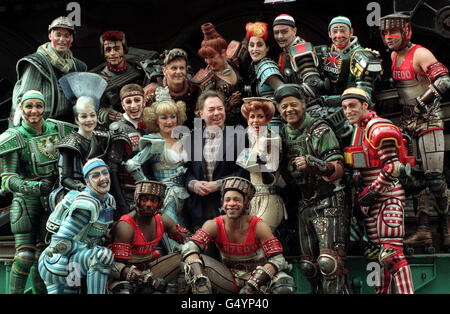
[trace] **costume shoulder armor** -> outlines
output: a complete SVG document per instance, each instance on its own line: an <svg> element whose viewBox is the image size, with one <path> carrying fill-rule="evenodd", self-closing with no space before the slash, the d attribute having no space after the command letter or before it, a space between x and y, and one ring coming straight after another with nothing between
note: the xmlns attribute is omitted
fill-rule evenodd
<svg viewBox="0 0 450 314"><path fill-rule="evenodd" d="M74 150L80 154L81 154L80 139L81 135L80 135L76 132L71 132L71 133L61 139L61 140L57 146L57 149L67 149Z"/></svg>
<svg viewBox="0 0 450 314"><path fill-rule="evenodd" d="M21 133L15 128L10 128L0 135L0 156L9 153L22 149L26 146L26 143Z"/></svg>
<svg viewBox="0 0 450 314"><path fill-rule="evenodd" d="M320 137L327 132L328 132L332 129L329 124L325 121L319 118L317 120L316 118L308 128L308 133L316 137Z"/></svg>
<svg viewBox="0 0 450 314"><path fill-rule="evenodd" d="M263 58L258 64L256 68L256 73L257 77L260 82L261 83L258 84L263 85L270 76L276 75L282 78L282 76L278 67L277 63L272 60L269 58Z"/></svg>
<svg viewBox="0 0 450 314"><path fill-rule="evenodd" d="M62 121L49 118L45 121L51 124L55 125L61 138L65 137L77 128L78 127L74 124L63 121Z"/></svg>
<svg viewBox="0 0 450 314"><path fill-rule="evenodd" d="M246 45L245 45L241 42L235 40L231 40L227 47L226 54L227 59L237 68L241 67L240 66L244 61L247 55L248 51Z"/></svg>
<svg viewBox="0 0 450 314"><path fill-rule="evenodd" d="M147 146L151 147L151 152L153 153L162 152L164 148L165 142L165 140L157 133L153 133L151 134L145 135L141 137L139 144L139 150L141 151Z"/></svg>
<svg viewBox="0 0 450 314"><path fill-rule="evenodd" d="M68 216L69 216L77 209L88 211L91 215L90 220L91 223L96 221L98 219L100 211L101 205L99 200L98 200L94 197L83 191L77 195L70 206Z"/></svg>
<svg viewBox="0 0 450 314"><path fill-rule="evenodd" d="M211 87L214 83L214 73L205 69L200 69L191 80L192 83L198 86L203 90L205 90Z"/></svg>
<svg viewBox="0 0 450 314"><path fill-rule="evenodd" d="M110 124L109 128L111 139L112 142L119 141L125 141L131 148L132 146L131 139L129 138L128 133L125 128L127 127L122 123L118 122L114 122Z"/></svg>
<svg viewBox="0 0 450 314"><path fill-rule="evenodd" d="M391 140L395 142L396 147L401 147L403 138L400 128L392 123L390 120L381 118L375 118L370 120L366 127L365 132L365 137L371 147L375 149L379 149L382 145L384 141Z"/></svg>
<svg viewBox="0 0 450 314"><path fill-rule="evenodd" d="M381 62L379 58L379 52L369 49L358 49L353 52L351 57L350 64L350 70L353 75L360 79L364 79L367 77L376 78L382 74L382 66Z"/></svg>
<svg viewBox="0 0 450 314"><path fill-rule="evenodd" d="M314 61L314 65L317 67L319 63L315 50L313 46L310 42L303 42L296 45L289 47L288 52L291 58L291 64L295 72L299 71L299 65L303 63L302 61L306 57L310 57Z"/></svg>

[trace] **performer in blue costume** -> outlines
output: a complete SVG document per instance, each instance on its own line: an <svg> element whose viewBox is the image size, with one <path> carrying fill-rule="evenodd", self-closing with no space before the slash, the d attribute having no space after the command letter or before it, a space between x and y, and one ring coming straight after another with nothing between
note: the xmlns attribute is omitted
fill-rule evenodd
<svg viewBox="0 0 450 314"><path fill-rule="evenodd" d="M108 233L109 227L113 220L113 213L115 206L115 199L109 194L110 186L110 179L109 168L101 159L95 158L89 160L83 168L83 175L87 186L82 192L71 190L51 214L47 223L47 229L53 234L49 245L39 259L39 272L46 285L49 294L61 294L80 293L80 279L86 276L87 294L104 294L108 277L114 262L114 255L108 248L101 246L104 236Z"/></svg>

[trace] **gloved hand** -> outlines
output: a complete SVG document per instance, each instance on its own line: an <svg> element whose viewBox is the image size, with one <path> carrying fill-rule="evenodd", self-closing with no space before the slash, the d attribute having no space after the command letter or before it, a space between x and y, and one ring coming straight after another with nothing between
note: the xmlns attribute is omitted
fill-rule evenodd
<svg viewBox="0 0 450 314"><path fill-rule="evenodd" d="M254 294L258 293L257 289L252 285L248 283L246 283L241 289L239 293L240 294Z"/></svg>
<svg viewBox="0 0 450 314"><path fill-rule="evenodd" d="M366 186L364 190L358 195L358 202L361 207L370 207L380 196L380 194L370 189L370 186Z"/></svg>
<svg viewBox="0 0 450 314"><path fill-rule="evenodd" d="M48 196L53 190L54 183L51 181L47 179L43 179L40 184L39 187L41 197L42 196Z"/></svg>
<svg viewBox="0 0 450 314"><path fill-rule="evenodd" d="M424 119L427 117L425 116L427 113L427 108L424 106L416 99L416 101L414 105L414 109L413 111L415 116L420 119Z"/></svg>

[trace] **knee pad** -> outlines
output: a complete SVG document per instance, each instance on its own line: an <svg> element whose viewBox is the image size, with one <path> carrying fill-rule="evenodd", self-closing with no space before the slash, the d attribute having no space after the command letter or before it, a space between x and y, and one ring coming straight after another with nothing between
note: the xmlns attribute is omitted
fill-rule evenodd
<svg viewBox="0 0 450 314"><path fill-rule="evenodd" d="M308 279L311 279L317 277L318 273L318 269L317 264L313 262L311 257L309 256L302 256L299 262L299 266L300 270L304 276Z"/></svg>
<svg viewBox="0 0 450 314"><path fill-rule="evenodd" d="M23 234L32 232L33 228L32 227L32 222L28 213L27 206L25 200L21 197L15 197L11 203L10 216L10 220L11 230L13 234Z"/></svg>
<svg viewBox="0 0 450 314"><path fill-rule="evenodd" d="M318 265L321 272L325 280L332 280L343 274L344 266L341 258L338 253L332 250L328 249L326 250L322 250L317 260Z"/></svg>
<svg viewBox="0 0 450 314"><path fill-rule="evenodd" d="M273 283L271 289L273 294L295 294L297 290L297 288L294 279L286 274L282 274L278 273L277 276L276 274L277 278Z"/></svg>
<svg viewBox="0 0 450 314"><path fill-rule="evenodd" d="M430 191L434 194L440 195L441 194L445 194L447 187L447 185L445 179L444 174L440 172L429 172L424 174L425 178L426 184Z"/></svg>
<svg viewBox="0 0 450 314"><path fill-rule="evenodd" d="M384 244L380 250L379 259L380 264L384 266L387 270L393 274L400 268L408 264L403 252L403 250L401 246L394 245Z"/></svg>
<svg viewBox="0 0 450 314"><path fill-rule="evenodd" d="M13 269L20 273L27 274L28 274L35 260L35 250L31 248L25 247L27 248L21 248L19 247L15 255L14 260L14 265Z"/></svg>
<svg viewBox="0 0 450 314"><path fill-rule="evenodd" d="M96 247L92 250L94 250L94 255L89 266L90 269L98 270L103 273L109 273L114 264L114 256L113 252L109 249L105 247Z"/></svg>

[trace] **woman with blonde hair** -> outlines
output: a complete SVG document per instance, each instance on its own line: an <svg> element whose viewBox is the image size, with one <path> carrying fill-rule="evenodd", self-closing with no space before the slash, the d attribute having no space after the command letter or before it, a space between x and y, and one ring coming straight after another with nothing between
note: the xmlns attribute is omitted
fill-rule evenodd
<svg viewBox="0 0 450 314"><path fill-rule="evenodd" d="M144 171L151 172L153 178L163 183L167 186L164 203L161 210L165 214L169 216L179 224L184 225L182 213L184 202L189 196L185 186L185 178L187 155L179 139L173 137L173 133L175 128L182 125L186 119L186 104L182 101L175 102L171 99L168 87L158 87L155 92L156 94L156 100L151 106L144 109L144 122L151 133L140 138L140 152L127 162L128 168L136 181L145 180L150 180L149 176L144 174Z"/></svg>
<svg viewBox="0 0 450 314"><path fill-rule="evenodd" d="M278 192L278 186L282 186L284 183L278 170L282 146L281 139L277 133L271 132L268 126L275 112L275 107L270 99L261 97L243 98L244 103L241 108L242 114L248 123L248 135L250 143L250 148L243 151L238 158L237 163L242 167L250 172L250 178L252 183L256 189L256 193L249 205L250 214L261 218L270 226L273 232L278 227L286 213L284 202Z"/></svg>

